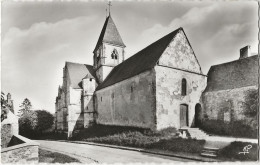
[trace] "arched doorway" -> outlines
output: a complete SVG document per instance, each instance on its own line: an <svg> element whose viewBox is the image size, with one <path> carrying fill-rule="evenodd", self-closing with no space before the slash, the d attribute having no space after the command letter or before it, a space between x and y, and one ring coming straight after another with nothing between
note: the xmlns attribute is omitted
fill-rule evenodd
<svg viewBox="0 0 260 165"><path fill-rule="evenodd" d="M201 108L202 109L200 104L198 104L200 103L196 104L195 109L195 124L194 122L195 126L195 127L199 127L201 123L200 124L201 120L201 110L202 112Z"/></svg>

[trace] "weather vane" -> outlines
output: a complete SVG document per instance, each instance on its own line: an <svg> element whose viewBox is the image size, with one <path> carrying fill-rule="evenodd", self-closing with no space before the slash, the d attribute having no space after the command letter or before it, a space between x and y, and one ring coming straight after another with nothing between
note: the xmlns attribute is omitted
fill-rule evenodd
<svg viewBox="0 0 260 165"><path fill-rule="evenodd" d="M110 15L110 7L112 6L111 1L108 2L109 12L109 17Z"/></svg>

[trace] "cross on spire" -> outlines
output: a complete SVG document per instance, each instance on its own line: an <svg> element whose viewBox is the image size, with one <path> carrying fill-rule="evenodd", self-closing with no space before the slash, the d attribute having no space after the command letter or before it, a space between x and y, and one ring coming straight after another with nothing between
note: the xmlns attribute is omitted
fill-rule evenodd
<svg viewBox="0 0 260 165"><path fill-rule="evenodd" d="M110 7L112 6L111 1L108 2L109 12L109 17L110 15Z"/></svg>

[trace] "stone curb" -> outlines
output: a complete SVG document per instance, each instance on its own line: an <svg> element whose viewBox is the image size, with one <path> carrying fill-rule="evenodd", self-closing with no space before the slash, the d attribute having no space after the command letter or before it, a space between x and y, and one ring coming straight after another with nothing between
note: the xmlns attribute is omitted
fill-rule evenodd
<svg viewBox="0 0 260 165"><path fill-rule="evenodd" d="M219 162L219 160L215 160L208 158L203 158L184 156L178 154L166 153L151 151L146 150L137 148L128 147L112 145L97 143L90 142L76 141L62 140L58 140L56 141L65 142L81 144L85 144L99 146L113 148L119 149L132 151L136 151L140 152L153 154L158 155L173 157L181 158L186 159L197 161L208 162Z"/></svg>

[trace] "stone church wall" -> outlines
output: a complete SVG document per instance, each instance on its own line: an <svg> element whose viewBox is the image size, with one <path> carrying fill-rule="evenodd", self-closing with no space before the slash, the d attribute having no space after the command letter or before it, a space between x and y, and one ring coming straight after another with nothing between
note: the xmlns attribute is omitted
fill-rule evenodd
<svg viewBox="0 0 260 165"><path fill-rule="evenodd" d="M96 91L96 97L97 101L95 106L97 107L97 123L107 125L130 126L138 127L143 128L150 128L154 129L155 127L155 75L154 70L150 70L142 73L138 75L103 89Z"/></svg>
<svg viewBox="0 0 260 165"><path fill-rule="evenodd" d="M250 120L250 118L245 117L244 113L247 109L248 107L247 103L250 106L254 105L246 100L252 100L254 98L248 98L250 93L248 92L253 91L257 92L257 86L248 86L250 87L246 87L231 89L226 90L210 91L203 93L202 97L204 105L203 106L203 118L206 119L210 119L217 120L225 122L231 122L237 120Z"/></svg>
<svg viewBox="0 0 260 165"><path fill-rule="evenodd" d="M184 104L188 105L188 123L190 127L194 123L195 107L197 103L200 103L200 97L202 92L205 88L206 84L206 78L204 75L196 74L188 72L161 66L155 66L156 78L156 107L157 129L159 130L164 128L171 127L180 128L180 104ZM182 79L185 78L187 82L187 92L186 96L182 96L181 93Z"/></svg>
<svg viewBox="0 0 260 165"><path fill-rule="evenodd" d="M173 68L177 68L183 70L191 71L192 72L201 73L201 71L200 66L192 49L187 38L182 30L180 30L176 35L164 52L160 58L159 61L159 65L166 66Z"/></svg>
<svg viewBox="0 0 260 165"><path fill-rule="evenodd" d="M81 100L81 96L82 90L80 89L76 89L70 88L70 101L68 107L68 114L67 118L68 126L68 136L71 137L73 131L79 129L79 128L83 128L84 124L84 119L82 111Z"/></svg>

